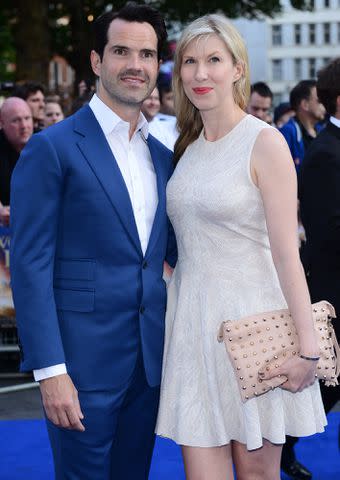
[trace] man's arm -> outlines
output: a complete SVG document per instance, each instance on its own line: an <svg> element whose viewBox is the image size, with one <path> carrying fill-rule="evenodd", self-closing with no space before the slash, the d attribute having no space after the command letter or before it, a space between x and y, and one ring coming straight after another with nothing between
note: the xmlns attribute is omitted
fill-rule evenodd
<svg viewBox="0 0 340 480"><path fill-rule="evenodd" d="M165 261L167 262L170 267L174 268L177 262L178 253L177 248L177 244L175 235L173 227L169 219L167 217L168 225L168 235L166 255ZM168 181L173 173L174 170L173 157L172 151L169 160Z"/></svg>
<svg viewBox="0 0 340 480"><path fill-rule="evenodd" d="M66 362L65 361L54 296L53 283L54 262L59 212L62 188L62 171L56 152L48 139L41 135L35 135L30 140L21 155L12 175L11 190L11 242L10 255L11 283L15 306L18 329L23 350L22 369L27 370L37 369Z"/></svg>
<svg viewBox="0 0 340 480"><path fill-rule="evenodd" d="M172 226L169 220L168 221L168 238L166 256L166 262L173 268L175 267L177 260L177 244L174 231Z"/></svg>
<svg viewBox="0 0 340 480"><path fill-rule="evenodd" d="M62 198L63 172L55 149L46 135L40 134L32 137L23 151L12 175L11 196L11 283L16 312L17 325L22 349L22 370L39 369L65 363L65 358L54 297L53 283L54 263L59 214ZM76 390L69 376L62 374L41 381L40 385L43 402L48 418L57 425L68 428L85 429L79 420L82 418Z"/></svg>

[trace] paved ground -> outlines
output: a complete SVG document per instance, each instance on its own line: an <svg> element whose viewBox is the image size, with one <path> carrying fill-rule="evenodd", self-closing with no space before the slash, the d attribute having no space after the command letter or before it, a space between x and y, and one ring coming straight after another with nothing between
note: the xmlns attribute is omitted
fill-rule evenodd
<svg viewBox="0 0 340 480"><path fill-rule="evenodd" d="M18 391L10 393L0 393L0 420L23 419L31 419L42 418L43 416L40 397L39 388L32 388L27 390ZM0 379L0 389L7 386L20 385L33 382L32 378L28 377L24 379L19 379L7 380Z"/></svg>

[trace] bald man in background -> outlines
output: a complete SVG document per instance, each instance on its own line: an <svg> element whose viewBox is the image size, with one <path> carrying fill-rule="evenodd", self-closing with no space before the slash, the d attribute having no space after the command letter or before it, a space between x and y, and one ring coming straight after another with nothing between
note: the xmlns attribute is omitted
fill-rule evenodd
<svg viewBox="0 0 340 480"><path fill-rule="evenodd" d="M33 133L33 124L32 113L27 103L23 99L16 97L10 97L3 102L0 111L0 204L0 222L7 225L9 221L9 217L10 209L9 205L10 201L10 184L12 173L22 150Z"/></svg>

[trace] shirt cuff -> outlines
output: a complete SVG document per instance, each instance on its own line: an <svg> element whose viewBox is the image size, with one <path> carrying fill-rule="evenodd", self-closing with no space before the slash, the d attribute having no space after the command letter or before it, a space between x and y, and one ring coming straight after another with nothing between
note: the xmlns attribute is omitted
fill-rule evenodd
<svg viewBox="0 0 340 480"><path fill-rule="evenodd" d="M38 382L38 381L46 379L55 376L67 373L66 366L64 363L63 364L59 364L48 367L35 370L33 370L34 379Z"/></svg>

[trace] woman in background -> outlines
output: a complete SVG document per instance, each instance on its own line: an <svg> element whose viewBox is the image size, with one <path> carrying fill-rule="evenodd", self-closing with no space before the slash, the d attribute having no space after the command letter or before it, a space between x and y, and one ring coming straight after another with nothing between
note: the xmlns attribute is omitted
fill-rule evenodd
<svg viewBox="0 0 340 480"><path fill-rule="evenodd" d="M64 114L61 106L59 102L51 100L46 99L45 106L44 126L45 128L58 122L64 119Z"/></svg>
<svg viewBox="0 0 340 480"><path fill-rule="evenodd" d="M246 49L238 32L223 15L207 15L192 22L183 33L177 48L174 72L175 98L180 135L175 147L176 169L167 186L168 213L175 230L178 247L178 262L169 284L161 399L156 433L171 438L182 446L187 480L229 480L233 478L232 464L234 463L238 480L280 480L280 453L286 435L303 436L323 431L326 420L318 384L315 380L316 360L319 354L313 326L310 300L300 260L296 238L297 226L297 191L295 169L287 146L280 132L244 111L249 95L249 73ZM265 376L284 374L289 378L283 386L242 404L235 375L223 345L217 343L217 334L221 321L228 319L234 320L253 314L288 307L295 322L300 342L300 354L288 360L273 374L267 372Z"/></svg>

